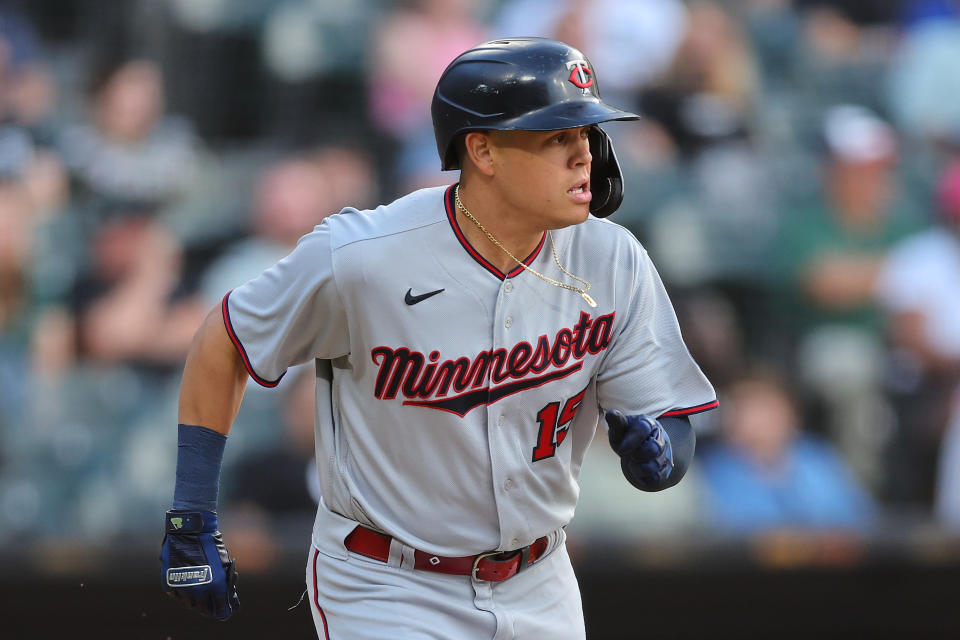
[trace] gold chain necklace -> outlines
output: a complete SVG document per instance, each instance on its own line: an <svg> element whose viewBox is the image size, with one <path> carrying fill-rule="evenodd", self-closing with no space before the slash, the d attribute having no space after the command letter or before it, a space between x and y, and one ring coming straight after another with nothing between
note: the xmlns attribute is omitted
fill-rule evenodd
<svg viewBox="0 0 960 640"><path fill-rule="evenodd" d="M547 231L549 236L555 261L560 270L566 275L583 284L585 288L579 288L556 280L542 274L529 267L511 253L468 211L459 198L459 183L455 188L455 202L457 206L487 237L492 243L498 247L525 270L529 271L539 278L555 286L579 293L590 307L597 307L597 302L586 292L591 288L591 284L587 281L572 274L565 269L560 262L551 231Z"/></svg>

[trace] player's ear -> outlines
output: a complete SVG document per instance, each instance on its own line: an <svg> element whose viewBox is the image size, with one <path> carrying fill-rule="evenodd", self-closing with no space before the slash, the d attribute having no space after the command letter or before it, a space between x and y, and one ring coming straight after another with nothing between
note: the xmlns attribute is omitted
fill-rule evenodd
<svg viewBox="0 0 960 640"><path fill-rule="evenodd" d="M488 176L492 176L494 171L493 166L492 142L490 134L484 131L474 131L466 134L463 140L465 161L462 165L471 164L477 168L481 173Z"/></svg>

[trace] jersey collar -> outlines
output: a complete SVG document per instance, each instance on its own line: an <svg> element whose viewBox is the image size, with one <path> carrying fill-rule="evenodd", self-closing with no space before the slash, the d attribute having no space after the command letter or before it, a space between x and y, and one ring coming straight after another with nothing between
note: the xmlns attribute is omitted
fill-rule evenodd
<svg viewBox="0 0 960 640"><path fill-rule="evenodd" d="M455 201L455 189L457 185L456 183L447 188L444 200L447 217L454 234L462 246L471 257L494 276L501 280L514 277L524 270L522 266L518 265L513 269L505 274L487 260L470 244L458 223L455 213L456 208ZM524 265L529 265L536 259L545 243L546 234L544 231L538 244L527 258L522 261Z"/></svg>

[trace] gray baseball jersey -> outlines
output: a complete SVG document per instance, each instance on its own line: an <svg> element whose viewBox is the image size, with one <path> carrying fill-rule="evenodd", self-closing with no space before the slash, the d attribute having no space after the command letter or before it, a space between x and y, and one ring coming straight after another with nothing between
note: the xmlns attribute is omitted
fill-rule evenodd
<svg viewBox="0 0 960 640"><path fill-rule="evenodd" d="M454 215L453 187L423 189L372 211L342 210L302 238L292 254L223 298L226 327L253 379L273 386L291 365L318 358L317 455L324 503L334 512L388 533L403 543L439 555L457 556L522 547L566 524L575 513L580 465L604 409L657 416L690 414L716 407L715 392L685 348L671 303L646 252L628 231L616 224L592 217L582 224L553 232L557 251L566 269L590 282L597 308L590 308L579 294L551 285L519 266L504 275L469 244ZM564 282L546 236L524 263L543 274Z"/></svg>

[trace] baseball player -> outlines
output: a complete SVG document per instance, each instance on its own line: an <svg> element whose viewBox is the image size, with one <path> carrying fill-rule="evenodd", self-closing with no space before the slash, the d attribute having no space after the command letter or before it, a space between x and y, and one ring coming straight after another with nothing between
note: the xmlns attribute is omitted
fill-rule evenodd
<svg viewBox="0 0 960 640"><path fill-rule="evenodd" d="M370 212L346 208L305 235L291 254L250 282L228 293L198 332L184 370L179 412L179 449L173 509L168 512L161 561L166 592L202 613L225 620L237 609L236 571L218 530L215 502L223 447L248 377L273 387L293 363L316 362L316 456L322 493L306 569L308 594L319 637L342 639L422 638L503 639L584 638L580 593L564 544L564 527L574 514L581 462L602 415L626 479L642 491L658 491L678 483L691 461L695 440L687 416L716 407L715 392L685 348L669 298L643 247L624 228L604 220L622 200L622 178L610 140L597 123L638 118L602 102L595 71L582 52L547 39L521 38L485 43L455 58L438 82L431 110L443 169L462 169L459 184L420 190Z"/></svg>

